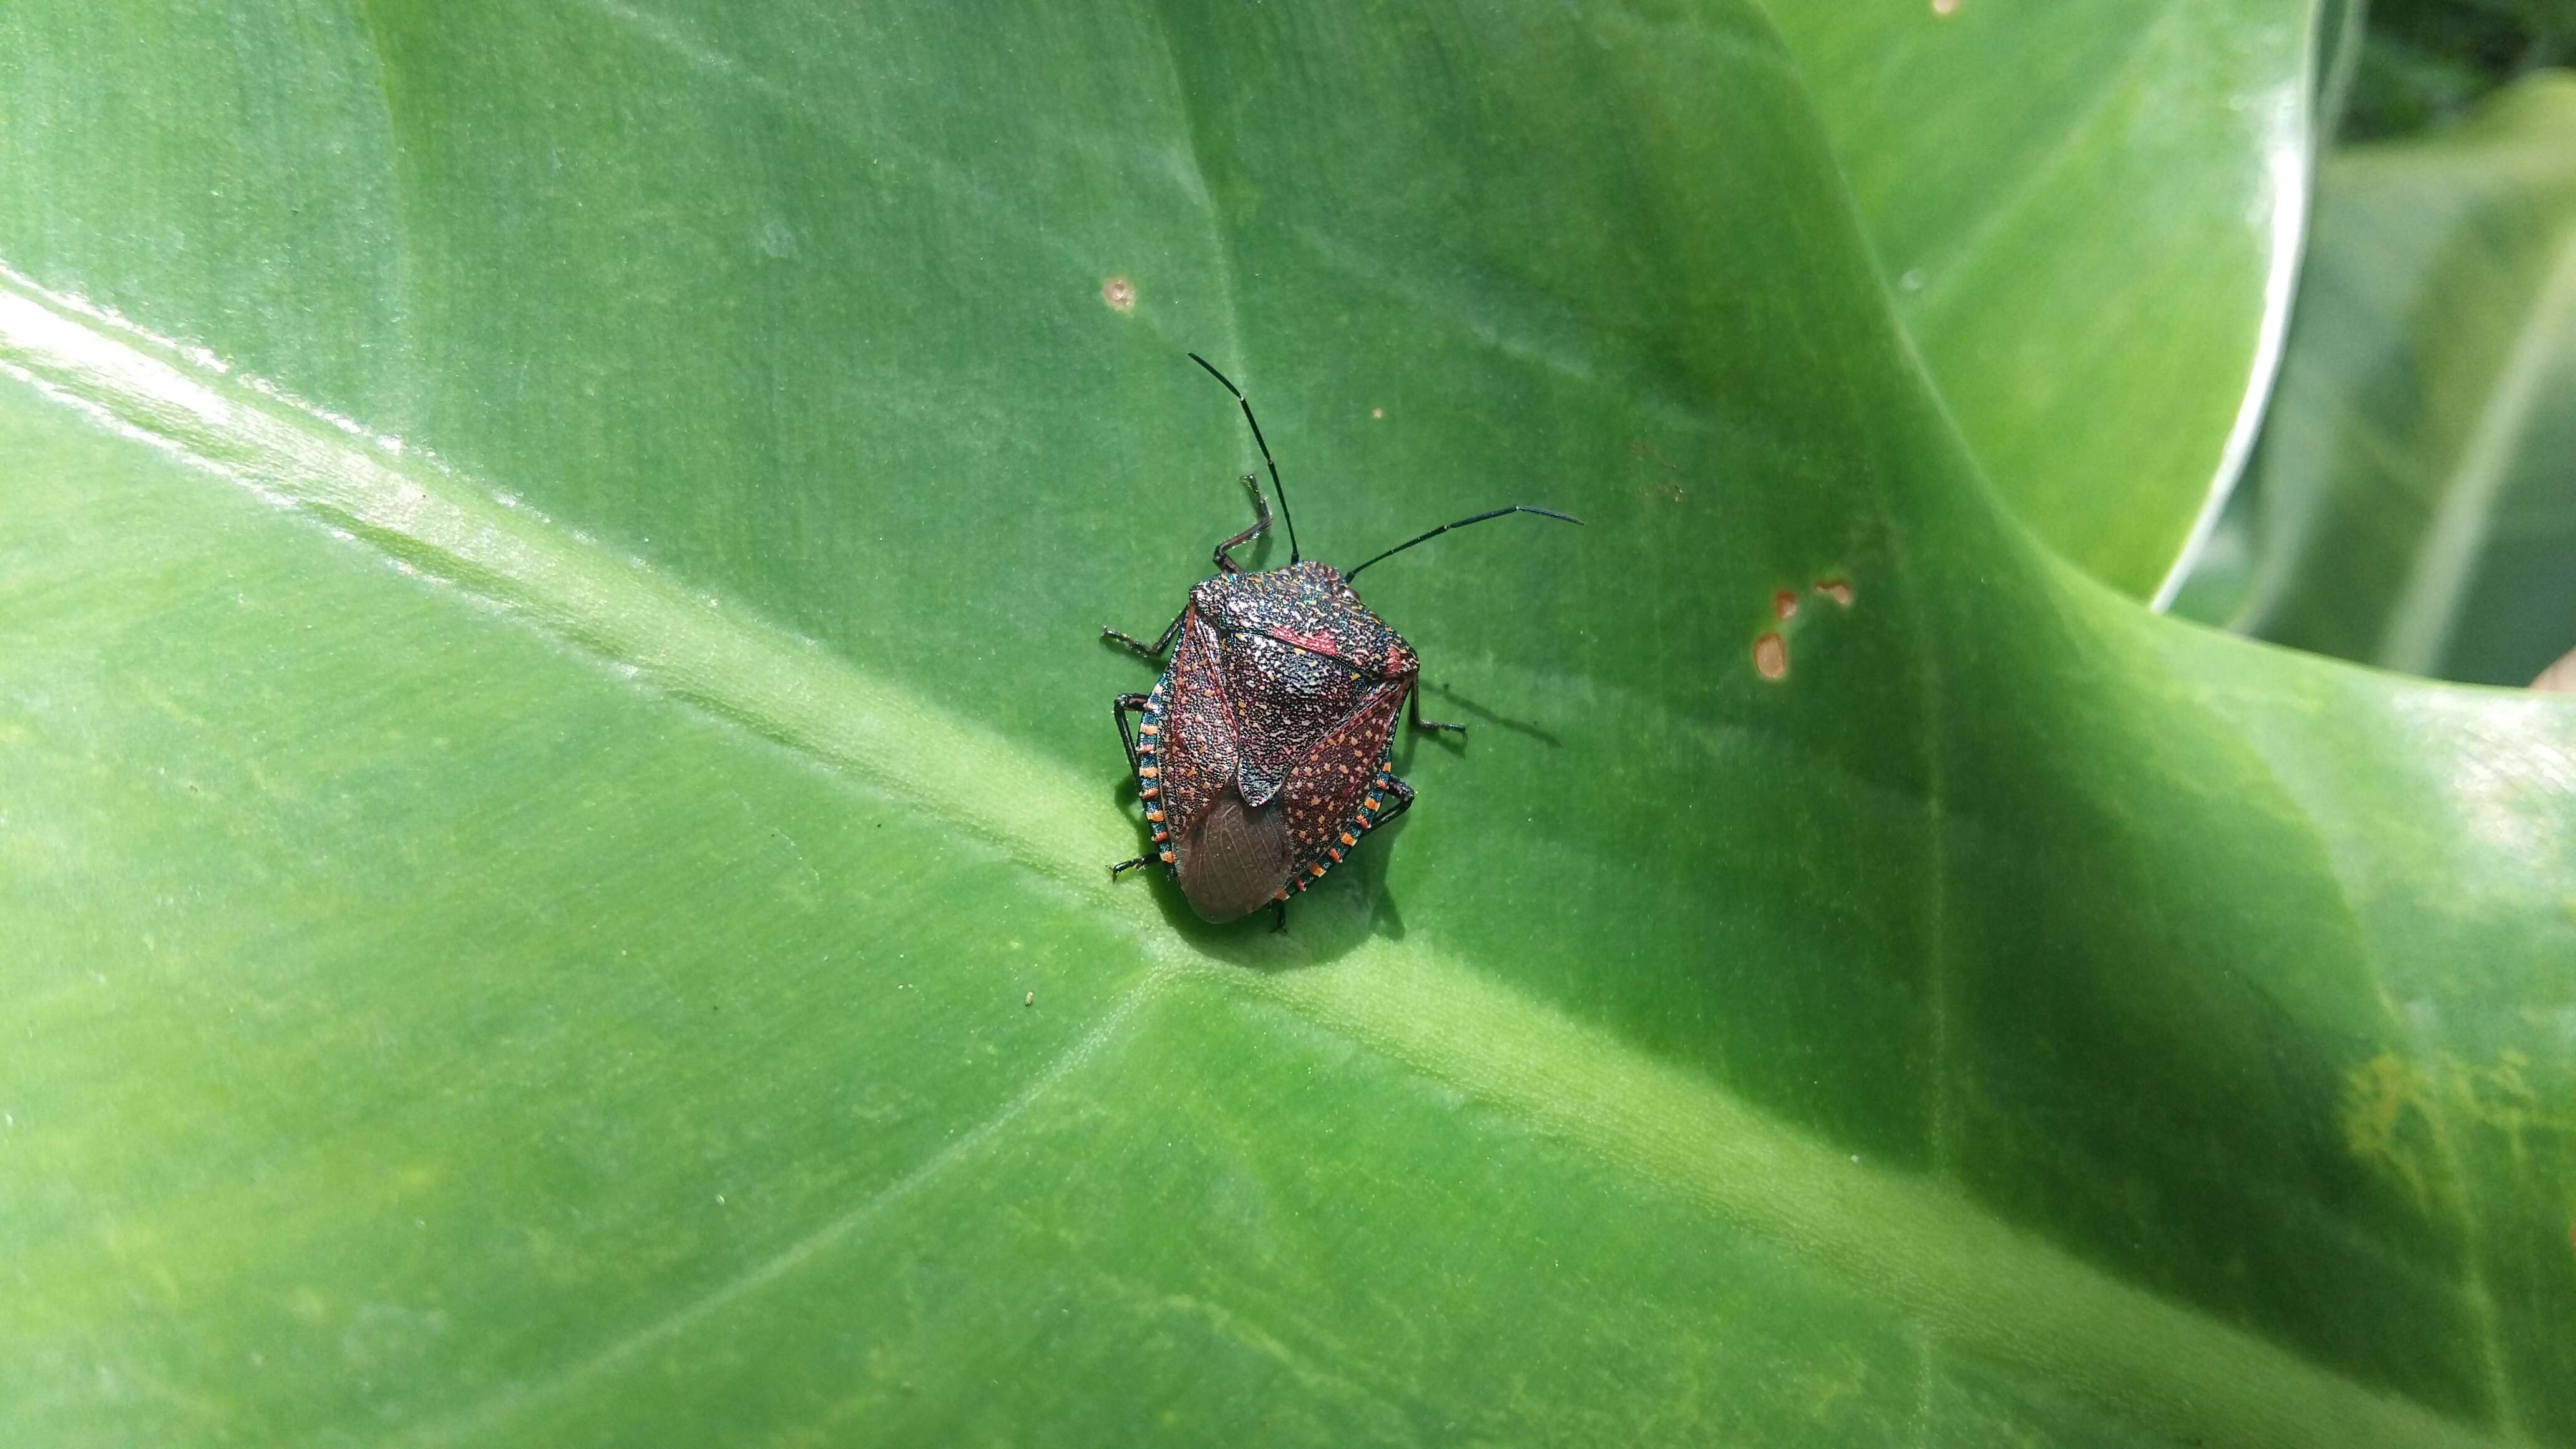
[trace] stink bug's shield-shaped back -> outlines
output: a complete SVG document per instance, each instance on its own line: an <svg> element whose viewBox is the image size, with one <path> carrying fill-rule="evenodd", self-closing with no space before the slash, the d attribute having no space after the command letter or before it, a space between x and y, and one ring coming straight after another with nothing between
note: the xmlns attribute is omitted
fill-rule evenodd
<svg viewBox="0 0 2576 1449"><path fill-rule="evenodd" d="M1402 639L1364 606L1337 570L1311 560L1263 574L1221 574L1195 586L1179 623L1172 659L1145 705L1137 744L1138 771L1160 856L1173 866L1193 907L1212 921L1237 918L1322 879L1367 830L1402 811L1412 794L1389 773L1389 749L1396 718L1416 680L1419 665Z"/></svg>

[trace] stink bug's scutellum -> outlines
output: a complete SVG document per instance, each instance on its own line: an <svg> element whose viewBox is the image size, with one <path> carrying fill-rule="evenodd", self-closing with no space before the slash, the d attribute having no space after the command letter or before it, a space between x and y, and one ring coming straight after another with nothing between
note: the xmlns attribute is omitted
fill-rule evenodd
<svg viewBox="0 0 2576 1449"><path fill-rule="evenodd" d="M1169 869L1196 913L1212 922L1232 921L1271 903L1283 925L1286 899L1323 878L1366 833L1409 808L1414 792L1391 772L1390 742L1400 707L1416 729L1464 732L1464 726L1421 719L1418 706L1418 660L1404 640L1361 602L1349 581L1368 566L1452 529L1519 512L1579 523L1565 514L1521 504L1444 524L1376 555L1345 573L1301 559L1278 471L1244 394L1202 357L1190 355L1237 399L1268 468L1292 544L1290 564L1271 571L1244 573L1229 552L1268 531L1272 515L1256 474L1242 477L1256 510L1253 525L1213 549L1218 573L1194 586L1180 615L1149 645L1112 628L1102 634L1150 661L1172 651L1161 677L1149 694L1120 694L1113 708L1155 844L1152 853L1113 865L1111 875L1159 861Z"/></svg>

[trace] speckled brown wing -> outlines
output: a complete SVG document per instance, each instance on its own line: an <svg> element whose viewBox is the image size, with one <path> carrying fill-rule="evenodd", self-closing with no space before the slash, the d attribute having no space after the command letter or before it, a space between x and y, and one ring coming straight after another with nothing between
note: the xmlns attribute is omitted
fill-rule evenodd
<svg viewBox="0 0 2576 1449"><path fill-rule="evenodd" d="M1234 718L1214 664L1218 648L1215 629L1193 608L1185 617L1174 653L1155 692L1162 696L1158 709L1150 712L1157 727L1154 768L1164 830L1174 839L1184 838L1236 779L1239 765Z"/></svg>
<svg viewBox="0 0 2576 1449"><path fill-rule="evenodd" d="M1389 742L1410 678L1377 682L1346 721L1326 732L1288 774L1280 792L1286 808L1294 884L1299 890L1324 876L1361 835L1391 812L1386 797Z"/></svg>

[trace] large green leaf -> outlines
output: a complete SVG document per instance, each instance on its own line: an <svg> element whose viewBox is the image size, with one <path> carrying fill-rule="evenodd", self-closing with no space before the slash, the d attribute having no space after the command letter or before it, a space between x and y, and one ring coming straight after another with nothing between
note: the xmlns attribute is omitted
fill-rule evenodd
<svg viewBox="0 0 2576 1449"><path fill-rule="evenodd" d="M2234 589L2206 583L2200 612L2280 643L2474 683L2524 684L2576 643L2576 444L2576 78L2550 73L2503 93L2475 123L2430 139L2347 149L2323 170L2316 235L2281 388L2240 515L2247 535Z"/></svg>
<svg viewBox="0 0 2576 1449"><path fill-rule="evenodd" d="M2036 552L1999 518L1890 320L1798 72L1756 16L1715 2L1670 9L1025 8L840 10L16 6L0 16L0 422L11 504L0 516L0 970L0 1416L10 1442L1539 1442L2400 1444L2576 1439L2570 1058L2576 708L2387 679L2158 620ZM1240 506L1249 441L1186 347L1226 363L1258 401L1310 548L1337 560L1496 501L1566 505L1588 528L1493 523L1369 575L1474 741L1399 750L1422 803L1269 932L1197 926L1163 883L1105 876L1139 841L1105 704L1144 675L1091 631L1160 624ZM1756 639L1778 631L1786 677L1759 677Z"/></svg>
<svg viewBox="0 0 2576 1449"><path fill-rule="evenodd" d="M2320 71L2316 30L2349 31L2348 0L1863 0L1859 3L1776 0L1773 9L1809 76L1898 313L1979 461L2021 519L2057 550L2123 591L2164 596L2200 520L2213 515L2250 447L2278 359L2299 252Z"/></svg>

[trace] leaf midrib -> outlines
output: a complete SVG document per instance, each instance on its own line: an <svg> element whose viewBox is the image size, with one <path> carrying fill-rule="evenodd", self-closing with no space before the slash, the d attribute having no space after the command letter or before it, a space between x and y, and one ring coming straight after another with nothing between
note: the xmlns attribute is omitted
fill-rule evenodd
<svg viewBox="0 0 2576 1449"><path fill-rule="evenodd" d="M1088 862L1113 857L1128 838L1091 783L902 686L641 563L617 558L497 499L493 489L248 380L192 365L181 348L0 267L0 369L111 429L338 527L384 553L501 605L631 673L632 680L886 788L993 844L1083 908L1123 929L1155 968L1139 995L1188 989L1244 992L1362 1045L1901 1305L1938 1325L1946 1342L2071 1388L2146 1427L2214 1444L2490 1443L2484 1436L2112 1277L1993 1217L1964 1195L1919 1176L1870 1166L1683 1070L1654 1059L1415 940L1370 939L1330 964L1316 964L1294 937L1262 937L1239 948L1252 969L1202 954L1172 934L1141 892L1115 890ZM864 1203L793 1244L769 1265L660 1321L679 1328L864 1226ZM1110 1043L1122 1018L1114 1010L1098 1036L1030 1088L1032 1095ZM979 1129L989 1142L1016 1116L1008 1110ZM624 1347L612 1344L584 1363L611 1364Z"/></svg>

